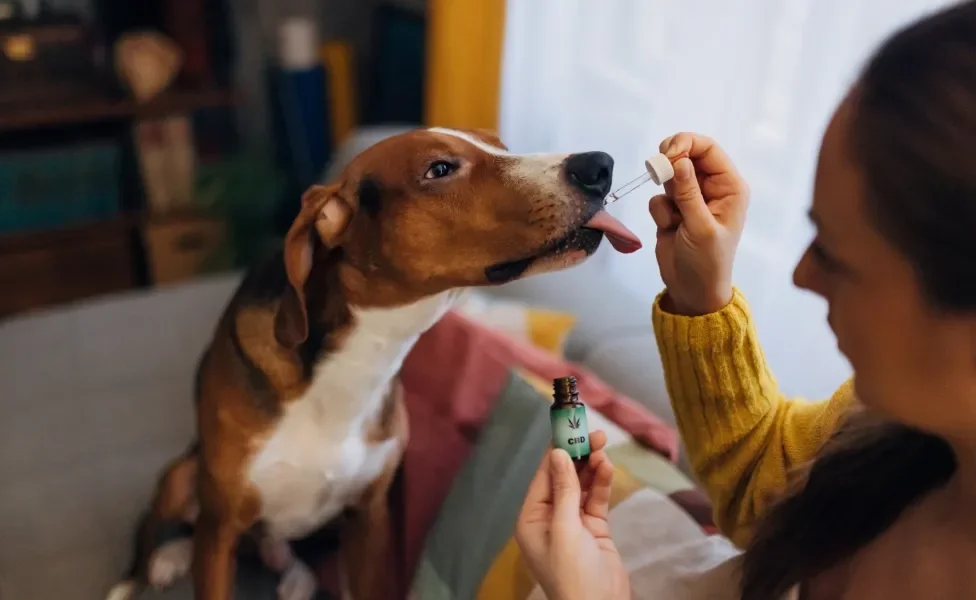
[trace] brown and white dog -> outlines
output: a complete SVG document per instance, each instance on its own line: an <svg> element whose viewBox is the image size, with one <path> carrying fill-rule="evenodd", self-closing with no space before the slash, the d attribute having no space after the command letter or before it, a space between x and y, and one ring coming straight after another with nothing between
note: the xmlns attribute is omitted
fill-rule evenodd
<svg viewBox="0 0 976 600"><path fill-rule="evenodd" d="M398 370L417 338L451 308L461 289L503 283L525 276L570 267L595 252L605 234L618 251L631 252L641 247L636 237L602 209L611 184L613 161L606 153L516 155L508 152L495 136L484 132L429 129L407 133L378 143L353 159L336 185L313 187L303 195L301 210L287 234L281 254L248 274L229 304L199 365L196 387L198 442L164 472L139 537L133 571L109 596L114 600L131 597L144 583L163 587L192 568L197 600L228 600L232 597L237 543L244 534L256 534L263 561L282 574L278 594L282 600L307 600L315 594L315 577L292 553L288 542L311 533L350 509L353 516L343 523L339 549L344 595L360 600L388 598L382 588L385 577L375 572L390 536L386 496L408 438L406 415L397 384ZM161 527L174 523L193 523L194 535L160 544Z"/></svg>

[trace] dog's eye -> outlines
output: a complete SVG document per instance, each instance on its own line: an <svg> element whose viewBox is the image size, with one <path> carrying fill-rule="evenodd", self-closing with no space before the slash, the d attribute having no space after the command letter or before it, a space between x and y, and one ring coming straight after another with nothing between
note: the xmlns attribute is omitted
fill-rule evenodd
<svg viewBox="0 0 976 600"><path fill-rule="evenodd" d="M456 168L456 166L450 163L443 161L437 161L432 164L426 172L424 176L427 179L436 179L445 177L452 173Z"/></svg>

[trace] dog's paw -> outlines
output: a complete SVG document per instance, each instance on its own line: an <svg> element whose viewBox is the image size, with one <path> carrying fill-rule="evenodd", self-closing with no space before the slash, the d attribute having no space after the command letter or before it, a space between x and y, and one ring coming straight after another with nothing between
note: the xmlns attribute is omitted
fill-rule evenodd
<svg viewBox="0 0 976 600"><path fill-rule="evenodd" d="M263 563L272 571L280 574L285 572L291 566L295 559L288 542L275 540L265 537L259 543L259 552Z"/></svg>
<svg viewBox="0 0 976 600"><path fill-rule="evenodd" d="M149 561L147 578L151 586L157 589L166 588L188 573L192 562L193 542L191 538L184 538L168 542L155 550L150 557Z"/></svg>
<svg viewBox="0 0 976 600"><path fill-rule="evenodd" d="M124 580L113 586L106 597L106 600L132 600L135 596L138 590L135 582L130 580Z"/></svg>
<svg viewBox="0 0 976 600"><path fill-rule="evenodd" d="M316 594L317 586L317 582L315 577L311 570L303 563L296 559L292 564L283 574L277 590L278 600L312 600Z"/></svg>

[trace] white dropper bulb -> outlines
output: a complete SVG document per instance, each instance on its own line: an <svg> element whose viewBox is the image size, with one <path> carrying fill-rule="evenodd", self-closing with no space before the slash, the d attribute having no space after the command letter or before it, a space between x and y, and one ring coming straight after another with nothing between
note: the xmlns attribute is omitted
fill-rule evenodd
<svg viewBox="0 0 976 600"><path fill-rule="evenodd" d="M647 172L652 180L658 185L662 185L674 177L674 173L673 166L668 157L663 154L659 153L645 160L645 165Z"/></svg>
<svg viewBox="0 0 976 600"><path fill-rule="evenodd" d="M662 185L674 177L674 172L673 167L668 157L663 154L659 153L645 160L646 173L624 184L619 188L608 195L605 202L607 204L615 202L624 196L630 193L649 181L653 181L658 185Z"/></svg>

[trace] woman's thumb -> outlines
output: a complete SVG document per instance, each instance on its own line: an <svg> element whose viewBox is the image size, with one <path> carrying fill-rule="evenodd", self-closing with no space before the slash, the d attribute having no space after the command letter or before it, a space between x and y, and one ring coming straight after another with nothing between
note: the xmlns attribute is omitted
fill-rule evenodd
<svg viewBox="0 0 976 600"><path fill-rule="evenodd" d="M574 466L569 456L564 450L556 449L552 451L550 459L551 476L552 482L554 531L559 529L564 525L568 525L579 522L580 518L581 488Z"/></svg>
<svg viewBox="0 0 976 600"><path fill-rule="evenodd" d="M673 163L674 172L673 185L673 200L682 217L685 226L693 236L714 228L714 218L708 209L697 179L692 161L686 157L681 157Z"/></svg>

